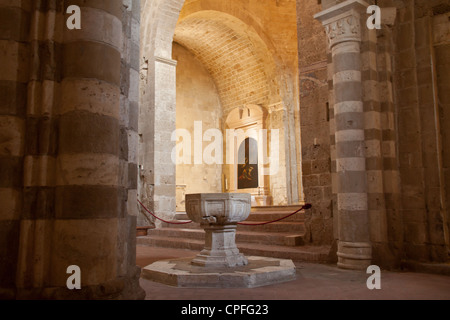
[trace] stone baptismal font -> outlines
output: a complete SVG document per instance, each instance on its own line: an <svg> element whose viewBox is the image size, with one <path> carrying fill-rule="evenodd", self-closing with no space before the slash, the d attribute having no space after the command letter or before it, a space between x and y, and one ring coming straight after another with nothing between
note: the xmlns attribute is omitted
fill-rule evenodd
<svg viewBox="0 0 450 320"><path fill-rule="evenodd" d="M205 231L205 247L197 257L191 261L193 265L209 267L233 267L247 265L248 261L243 254L240 253L235 243L237 223L246 220L250 214L251 206L251 195L243 193L213 193L209 194L194 194L186 195L186 213L191 220L199 224Z"/></svg>
<svg viewBox="0 0 450 320"><path fill-rule="evenodd" d="M296 276L296 269L292 260L253 256L246 257L241 253L236 245L236 234L238 223L247 219L251 211L251 195L244 193L203 193L186 195L186 213L193 222L199 224L205 232L205 244L203 249L196 257L165 260L155 262L143 268L141 276L145 279L179 287L212 287L231 288L242 287L251 288L294 280Z"/></svg>

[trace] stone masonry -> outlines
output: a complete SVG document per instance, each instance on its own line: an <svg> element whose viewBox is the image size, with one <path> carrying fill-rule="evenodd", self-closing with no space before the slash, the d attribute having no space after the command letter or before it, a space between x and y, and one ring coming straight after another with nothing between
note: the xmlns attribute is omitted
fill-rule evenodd
<svg viewBox="0 0 450 320"><path fill-rule="evenodd" d="M209 120L223 130L229 113L260 108L265 129L280 129L280 172L264 180L267 193L277 205L297 205L308 201L314 206L306 215L305 244L326 246L339 267L363 270L369 263L392 269L409 262L448 262L450 245L450 140L449 87L450 7L445 0L377 0L383 12L381 29L368 30L366 6L376 4L371 0L275 0L259 1L185 0L0 0L0 215L0 298L87 299L144 298L138 283L140 272L135 263L136 226L161 226L145 216L135 200L139 199L162 218L174 219L176 210L177 166L170 161L175 142L170 138L177 125L177 75L189 69L179 66L172 51L174 41L195 59L216 89L218 118ZM70 291L66 286L68 266L77 265L81 268L82 290ZM81 7L81 29L68 29L66 23L70 4ZM217 165L209 176L214 176L214 191L224 192L227 170ZM182 74L185 82L199 74ZM184 184L197 182L190 178Z"/></svg>

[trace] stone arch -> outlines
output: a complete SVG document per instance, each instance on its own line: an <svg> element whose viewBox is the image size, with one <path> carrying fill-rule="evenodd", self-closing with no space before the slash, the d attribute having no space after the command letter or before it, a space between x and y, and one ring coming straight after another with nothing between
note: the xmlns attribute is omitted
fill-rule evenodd
<svg viewBox="0 0 450 320"><path fill-rule="evenodd" d="M181 12L174 36L174 41L191 51L195 57L205 65L215 82L219 92L223 109L222 128L226 127L226 119L232 110L249 105L259 105L267 111L268 117L268 129L281 129L280 144L283 154L282 159L282 172L274 179L274 183L283 187L277 188L276 204L296 203L299 199L299 189L296 169L298 154L297 144L284 141L290 136L294 137L295 124L294 119L295 108L298 104L295 92L295 81L289 81L295 78L286 71L287 62L282 58L273 42L263 29L246 10L238 10L236 4L229 3L225 4L219 1L212 2L196 1L186 1ZM239 46L240 50L235 49Z"/></svg>
<svg viewBox="0 0 450 320"><path fill-rule="evenodd" d="M155 56L167 59L171 59L172 46L173 36L180 12L186 0L146 0L142 8L142 21L141 26L142 33L141 37L144 55L153 51Z"/></svg>
<svg viewBox="0 0 450 320"><path fill-rule="evenodd" d="M264 29L264 26L247 10L242 8L239 1L219 1L197 0L186 0L181 12L180 13L180 20L182 20L186 17L194 13L201 11L215 11L232 16L248 25L248 28L252 30L258 35L268 48L277 66L281 68L283 64L293 63L280 54L270 37Z"/></svg>
<svg viewBox="0 0 450 320"><path fill-rule="evenodd" d="M274 76L270 81L277 81L276 85L280 97L278 101L271 100L265 107L275 112L271 116L277 119L282 119L284 129L280 137L285 152L284 157L286 174L282 174L284 181L280 184L287 185L286 197L283 201L287 203L296 203L303 200L304 196L301 186L301 174L299 169L301 156L301 146L300 139L288 137L297 137L300 130L298 63L298 51L297 42L292 40L297 38L297 28L290 30L290 25L296 25L296 2L272 2L261 5L257 2L253 3L246 2L243 7L241 1L186 0L180 14L180 21L196 12L210 10L230 15L247 24L247 28L258 35L267 48L275 66ZM264 14L263 10L281 10L279 15L271 15L270 20ZM270 24L270 28L265 27Z"/></svg>
<svg viewBox="0 0 450 320"><path fill-rule="evenodd" d="M280 198L280 204L296 203L299 199L297 168L299 149L299 142L286 141L289 136L295 137L296 126L295 117L298 106L296 70L296 58L289 61L280 54L270 37L251 15L243 10L236 10L236 4L217 2L191 1L176 0L160 1L145 1L142 7L141 30L141 55L144 59L141 71L140 125L140 147L139 158L140 168L138 194L153 212L166 219L173 218L176 208L176 166L169 161L175 142L171 141L171 134L176 128L175 120L176 100L176 62L172 58L172 44L174 39L192 51L194 47L183 34L178 32L185 22L197 19L204 21L208 18L209 22L228 27L228 31L236 31L236 25L241 25L242 29L237 34L247 41L247 48L255 51L250 55L255 66L257 80L263 92L262 97L252 98L252 92L241 94L242 99L228 103L230 108L250 104L257 104L274 111L270 113L274 120L272 125L282 127L280 142L284 155L281 157L283 172L278 174L281 180L277 184L287 186ZM200 4L200 10L190 7ZM219 6L218 10L214 10L214 6ZM234 88L235 93L240 91ZM279 123L274 125L276 119ZM224 92L228 88L222 88Z"/></svg>
<svg viewBox="0 0 450 320"><path fill-rule="evenodd" d="M212 10L202 10L180 18L175 31L174 41L182 45L192 52L206 67L212 76L218 88L222 103L224 114L228 113L232 108L249 104L256 104L265 106L281 101L279 82L275 63L271 50L255 30L239 19L229 14Z"/></svg>
<svg viewBox="0 0 450 320"><path fill-rule="evenodd" d="M139 151L139 160L140 164L138 194L140 198L153 212L166 219L172 219L176 209L176 197L175 164L171 162L171 152L176 143L171 140L172 132L176 130L175 117L176 93L176 61L171 60L173 35L180 11L185 1L181 0L146 0L142 7L141 24L141 89L139 119L140 136Z"/></svg>

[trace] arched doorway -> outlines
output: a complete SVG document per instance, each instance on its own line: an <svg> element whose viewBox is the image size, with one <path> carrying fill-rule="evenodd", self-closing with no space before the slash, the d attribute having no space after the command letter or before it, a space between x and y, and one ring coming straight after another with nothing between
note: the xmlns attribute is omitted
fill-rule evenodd
<svg viewBox="0 0 450 320"><path fill-rule="evenodd" d="M171 133L180 126L176 121L176 73L177 63L172 56L173 41L191 53L208 71L217 89L220 99L222 117L219 128L226 137L226 118L235 108L244 108L251 104L267 110L267 130L279 129L279 171L272 177L261 176L265 171L260 169L262 162L258 162L258 188L253 188L255 195L275 195L273 204L286 204L297 203L302 197L299 190L298 169L300 155L299 140L295 134L298 114L297 82L292 80L297 78L297 48L284 52L275 45L278 35L274 34L270 35L272 28L266 30L254 19L250 9L241 9L239 3L227 3L220 1L189 1L146 2L144 6L143 31L142 57L145 67L143 76L140 120L141 142L140 163L142 163L140 174L139 194L142 200L155 212L163 218L172 218L176 210L176 189L182 189L183 185L177 182L176 165L167 162L176 143L170 139ZM223 172L221 179L222 191L229 192L232 178L227 175L226 153L224 153ZM267 190L271 178L273 182L274 190ZM286 44L291 43L292 38L286 37ZM296 37L295 21L293 19L294 32ZM251 10L257 10L257 5ZM203 119L192 119L198 121Z"/></svg>

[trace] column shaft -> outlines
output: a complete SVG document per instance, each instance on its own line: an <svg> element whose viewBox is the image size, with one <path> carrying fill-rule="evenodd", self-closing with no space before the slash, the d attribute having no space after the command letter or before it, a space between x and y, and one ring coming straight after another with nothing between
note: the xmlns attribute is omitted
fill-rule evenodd
<svg viewBox="0 0 450 320"><path fill-rule="evenodd" d="M0 201L1 205L0 214L0 299L14 298L15 274L18 263L18 251L20 239L20 220L22 215L23 183L23 167L25 148L26 133L25 129L26 125L27 84L29 72L29 45L28 40L29 34L31 5L22 1L2 1L0 5L1 26L0 31L0 173Z"/></svg>
<svg viewBox="0 0 450 320"><path fill-rule="evenodd" d="M37 2L33 12L32 44L32 62L28 96L27 157L25 163L25 209L20 232L19 264L17 271L17 298L71 299L78 298L101 299L143 297L138 285L139 271L127 259L124 248L129 227L126 212L127 189L122 180L124 164L127 160L127 139L121 139L120 129L121 55L123 45L122 32L122 0L111 0L106 2L74 0ZM64 12L69 4L79 6L81 10L81 29L67 29L65 21L70 16ZM69 290L66 285L68 277L67 268L72 265L79 266L81 273L81 290Z"/></svg>
<svg viewBox="0 0 450 320"><path fill-rule="evenodd" d="M325 25L331 51L334 68L333 72L336 156L336 183L338 218L338 267L352 269L364 269L371 264L372 248L370 241L368 205L366 160L365 151L365 125L363 95L361 56L361 33L364 32L361 26L361 14L366 7L361 0L353 0L339 4L320 13L316 17Z"/></svg>

